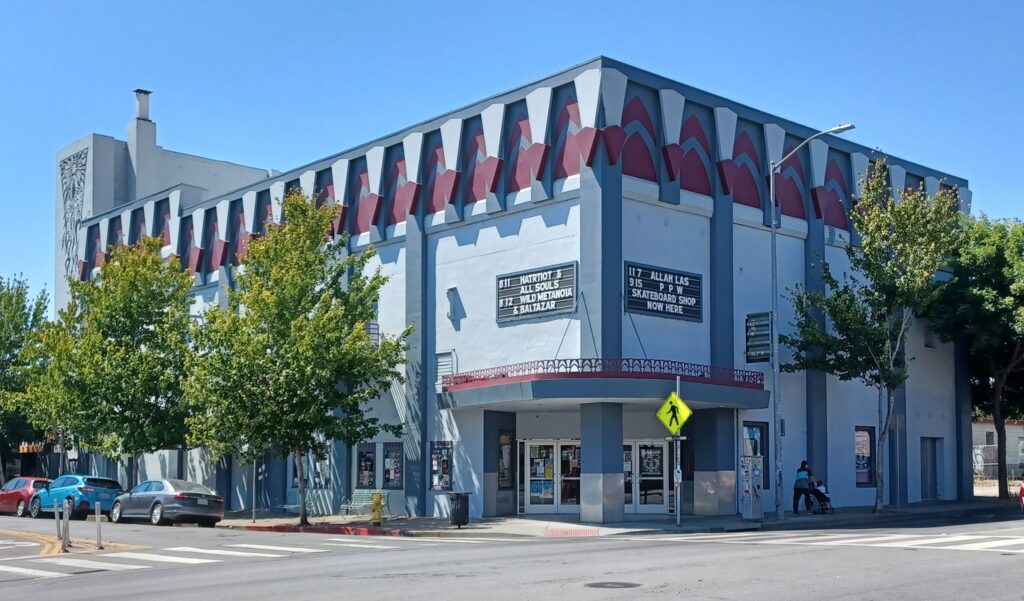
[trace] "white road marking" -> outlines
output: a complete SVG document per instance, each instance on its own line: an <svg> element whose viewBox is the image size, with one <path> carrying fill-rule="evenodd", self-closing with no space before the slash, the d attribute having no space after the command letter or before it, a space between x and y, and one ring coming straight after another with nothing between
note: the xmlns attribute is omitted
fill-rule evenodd
<svg viewBox="0 0 1024 601"><path fill-rule="evenodd" d="M819 534L811 536L801 536L768 540L750 540L749 542L753 544L803 544L820 543L828 539L837 539L849 536L846 534Z"/></svg>
<svg viewBox="0 0 1024 601"><path fill-rule="evenodd" d="M192 558L161 555L147 553L125 552L107 554L106 557L115 557L127 559L134 559L142 561L147 561L171 563L194 564L219 563L222 560Z"/></svg>
<svg viewBox="0 0 1024 601"><path fill-rule="evenodd" d="M811 543L817 545L853 545L878 542L887 542L900 539L915 538L921 535L896 534L891 535L868 537L859 537L836 540L832 540L820 542Z"/></svg>
<svg viewBox="0 0 1024 601"><path fill-rule="evenodd" d="M666 537L658 540L664 540L685 542L696 541L720 541L758 537L787 537L793 535L789 533L777 533L757 531L753 532L745 532L718 534L699 534L686 536ZM639 540L647 540L645 539L636 539Z"/></svg>
<svg viewBox="0 0 1024 601"><path fill-rule="evenodd" d="M37 555L27 555L29 556L6 557L0 558L0 562L9 561L23 560L28 559L33 559L39 556Z"/></svg>
<svg viewBox="0 0 1024 601"><path fill-rule="evenodd" d="M897 541L886 543L882 543L871 546L882 547L914 547L922 545L927 545L967 541L970 540L977 540L983 537L968 535L955 535L951 536L943 536L919 539L920 540L909 540Z"/></svg>
<svg viewBox="0 0 1024 601"><path fill-rule="evenodd" d="M486 544L488 541L464 538L440 537L429 537L431 543L467 544Z"/></svg>
<svg viewBox="0 0 1024 601"><path fill-rule="evenodd" d="M266 545L254 544L232 544L227 546L231 547L244 548L272 551L279 551L297 553L316 553L327 552L323 549L317 549L293 547L287 547Z"/></svg>
<svg viewBox="0 0 1024 601"><path fill-rule="evenodd" d="M397 549L401 547L397 546L381 545L369 544L330 542L325 542L324 545L336 547L358 548L369 549Z"/></svg>
<svg viewBox="0 0 1024 601"><path fill-rule="evenodd" d="M1024 545L1024 538L1018 537L1014 537L982 542L971 543L967 544L950 546L944 548L959 550L981 550L992 549L1000 547L1019 545Z"/></svg>
<svg viewBox="0 0 1024 601"><path fill-rule="evenodd" d="M71 576L71 574L38 570L27 568L22 568L11 566L0 566L0 573L9 573L37 578L55 578Z"/></svg>
<svg viewBox="0 0 1024 601"><path fill-rule="evenodd" d="M204 549L193 547L176 547L164 549L166 551L182 552L215 555L241 557L260 557L275 558L284 557L284 555L278 554L254 552L238 551L219 549Z"/></svg>
<svg viewBox="0 0 1024 601"><path fill-rule="evenodd" d="M53 557L49 558L40 558L33 561L48 563L60 566L75 567L84 568L92 570L115 571L142 569L150 568L150 566L98 562L89 560L69 557Z"/></svg>

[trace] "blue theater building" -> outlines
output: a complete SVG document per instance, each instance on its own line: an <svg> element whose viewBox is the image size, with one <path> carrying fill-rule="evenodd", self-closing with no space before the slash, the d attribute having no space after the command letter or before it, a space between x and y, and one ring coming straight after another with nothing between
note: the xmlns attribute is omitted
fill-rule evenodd
<svg viewBox="0 0 1024 601"><path fill-rule="evenodd" d="M388 276L372 332L393 336L412 324L406 379L368 409L386 421L405 424L403 437L383 436L351 447L328 440L326 461L307 458L313 499L321 511L335 513L356 488L389 490L389 508L395 514L446 515L450 490L471 492L471 515L568 514L592 522L617 522L636 514L669 515L679 494L684 515L732 515L740 511L740 458L754 455L773 465L773 405L767 357L750 334L770 308L768 167L818 130L607 58L599 58L345 151L281 172L186 155L158 147L146 90L137 91L137 112L125 140L94 134L76 141L57 154L57 277L92 278L110 246L161 236L165 255L195 275L195 310L224 301L251 238L282 218L281 198L298 187L318 201L342 207L331 234L348 236L349 252L379 251L371 266ZM897 395L897 423L886 456L876 457L877 399L874 390L815 371L782 374L785 480L781 492L764 469L762 505L770 510L778 493L789 500L796 463L806 457L839 506L870 505L875 495L874 465L888 462L887 503L970 497L970 389L958 349L934 339L919 320L909 338L910 378ZM822 291L821 262L847 270L844 246L858 242L847 215L860 194L859 178L878 157L867 147L827 135L813 141L784 163L776 183L782 213L778 257L780 291L799 285ZM290 461L267 459L253 471L230 458L214 463L202 449L171 450L135 459L137 479L168 473L208 483L229 498L232 509L248 509L254 486L260 506L294 505L297 487ZM897 198L906 187L959 188L963 211L971 210L966 180L891 156L890 180ZM694 414L685 427L681 455L682 487L673 487L674 453L654 412L677 383ZM124 465L83 456L81 469L129 477ZM780 328L787 331L793 310L786 299L780 301ZM66 302L66 286L58 284L57 306Z"/></svg>

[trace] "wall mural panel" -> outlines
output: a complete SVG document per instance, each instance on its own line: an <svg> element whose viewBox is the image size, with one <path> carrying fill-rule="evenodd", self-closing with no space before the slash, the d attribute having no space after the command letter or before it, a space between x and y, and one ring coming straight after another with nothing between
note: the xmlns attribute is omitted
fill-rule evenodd
<svg viewBox="0 0 1024 601"><path fill-rule="evenodd" d="M88 155L88 149L84 149L60 161L59 166L63 206L61 245L64 256L65 275L73 275L76 271L78 256L78 231L83 215L85 197L85 184Z"/></svg>

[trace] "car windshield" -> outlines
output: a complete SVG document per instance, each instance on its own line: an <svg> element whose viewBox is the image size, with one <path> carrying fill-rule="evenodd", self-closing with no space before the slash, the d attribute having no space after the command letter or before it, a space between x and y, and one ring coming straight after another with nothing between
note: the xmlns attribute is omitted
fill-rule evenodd
<svg viewBox="0 0 1024 601"><path fill-rule="evenodd" d="M47 483L47 481L39 480L37 480L32 482L32 489L36 490L43 489Z"/></svg>
<svg viewBox="0 0 1024 601"><path fill-rule="evenodd" d="M98 478L85 478L85 484L93 487L100 488L118 490L120 489L120 484L116 481L108 479Z"/></svg>
<svg viewBox="0 0 1024 601"><path fill-rule="evenodd" d="M196 493L212 495L214 494L211 490L201 484L179 480L167 480L174 490L179 492Z"/></svg>

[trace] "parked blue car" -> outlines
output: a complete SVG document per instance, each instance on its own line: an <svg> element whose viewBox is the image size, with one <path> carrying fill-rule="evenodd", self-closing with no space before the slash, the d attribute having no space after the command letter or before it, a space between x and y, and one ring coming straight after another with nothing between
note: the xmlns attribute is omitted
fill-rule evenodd
<svg viewBox="0 0 1024 601"><path fill-rule="evenodd" d="M70 500L72 509L71 517L75 519L83 519L99 505L102 513L109 513L114 498L121 493L121 485L115 480L101 477L77 475L63 475L33 495L29 503L29 512L32 518L40 518L45 513L53 513L55 499L61 505L66 500Z"/></svg>

